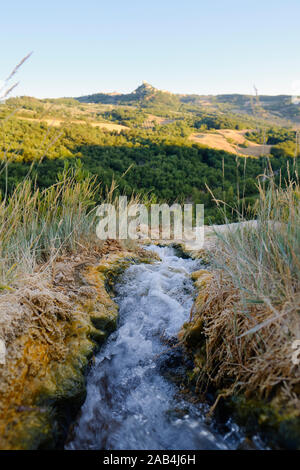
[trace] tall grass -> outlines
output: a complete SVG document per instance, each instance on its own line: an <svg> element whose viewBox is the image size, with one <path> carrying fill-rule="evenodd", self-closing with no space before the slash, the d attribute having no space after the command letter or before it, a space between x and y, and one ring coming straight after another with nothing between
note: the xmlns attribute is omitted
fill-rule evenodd
<svg viewBox="0 0 300 470"><path fill-rule="evenodd" d="M200 325L205 339L205 360L199 368L198 383L199 387L206 383L212 383L227 395L239 390L245 392L247 396L279 397L286 408L300 411L300 402L298 385L300 380L300 367L292 361L294 340L300 339L300 187L297 180L288 182L285 187L277 187L272 177L268 183L259 185L259 196L255 209L255 220L247 221L241 217L239 223L216 227L216 244L211 256L213 271L212 280L203 286L187 332Z"/></svg>
<svg viewBox="0 0 300 470"><path fill-rule="evenodd" d="M219 286L212 301L218 299L214 306L212 302L208 307L212 315L207 324L208 346L208 370L219 384L230 377L233 382L232 391L237 387L245 390L249 393L268 395L275 389L289 398L289 402L300 406L294 388L299 381L299 369L292 361L292 345L294 340L300 337L300 187L297 180L288 182L285 187L277 186L271 177L267 184L259 184L259 196L255 209L255 220L227 226L223 231L216 231L218 242L213 258L213 265L220 270ZM220 346L220 337L223 341Z"/></svg>
<svg viewBox="0 0 300 470"><path fill-rule="evenodd" d="M2 284L8 284L16 273L32 272L41 263L53 259L59 254L68 251L76 251L79 243L87 244L95 241L95 207L96 194L101 190L94 177L87 175L83 175L80 168L71 168L63 171L59 176L57 183L42 191L28 178L18 184L12 194L0 202L0 277Z"/></svg>
<svg viewBox="0 0 300 470"><path fill-rule="evenodd" d="M278 315L283 315L289 311L297 309L298 305L297 293L300 294L300 187L297 181L289 182L285 188L277 187L271 178L267 189L259 184L259 197L255 209L256 219L255 223L242 224L232 228L228 224L226 232L215 231L220 242L221 250L215 257L216 263L228 273L233 283L239 290L246 303L259 304L265 303L272 311L274 320ZM292 303L293 298L297 304L293 307ZM226 264L223 262L225 253ZM259 329L259 324L255 327Z"/></svg>
<svg viewBox="0 0 300 470"><path fill-rule="evenodd" d="M101 183L97 183L96 177L89 174L82 169L82 164L78 161L75 167L70 168L66 165L64 171L58 174L58 182L41 191L34 183L29 175L17 185L12 194L8 196L4 195L0 201L0 288L7 287L17 274L33 273L37 268L47 269L58 255L69 253L75 253L79 250L100 247L101 241L96 237L97 210L96 203L108 203L115 206L117 219L119 217L118 196L118 186L113 178L110 187L101 188ZM128 199L128 207L138 203L142 200L138 194L133 194ZM134 246L124 239L124 248ZM148 201L145 196L143 202Z"/></svg>

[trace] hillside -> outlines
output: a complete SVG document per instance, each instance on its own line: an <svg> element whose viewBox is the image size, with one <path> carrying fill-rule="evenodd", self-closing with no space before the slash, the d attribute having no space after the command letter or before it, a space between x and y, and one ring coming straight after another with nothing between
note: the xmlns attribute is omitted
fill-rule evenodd
<svg viewBox="0 0 300 470"><path fill-rule="evenodd" d="M230 207L239 204L251 212L257 197L257 178L265 172L269 172L268 155L277 178L287 176L287 161L293 171L297 169L295 155L299 154L296 132L286 127L273 126L252 116L208 111L189 107L180 100L179 96L157 90L145 82L130 95L109 94L111 103L97 102L86 102L92 98L80 98L82 102L72 98L48 99L41 100L31 97L11 98L0 105L0 117L1 121L0 138L3 143L0 149L2 171L0 175L0 190L11 192L17 183L29 173L40 188L46 188L55 182L65 165L72 166L81 164L83 173L88 172L95 176L104 188L111 185L112 179L116 182L119 192L129 195L136 192L151 196L152 200L204 203L206 208L206 223L221 223L221 215L215 211L215 203L207 188L213 191L214 195L228 204L228 217L233 221L237 216ZM9 164L7 173L5 167L7 160Z"/></svg>
<svg viewBox="0 0 300 470"><path fill-rule="evenodd" d="M300 105L292 103L291 96L285 95L272 96L266 95L251 95L233 94L215 95L175 94L165 91L161 91L144 81L138 88L129 94L113 93L98 93L86 96L76 98L79 102L86 103L97 103L118 105L123 104L139 106L146 108L157 106L164 106L170 110L187 112L206 111L214 113L219 112L226 114L233 114L242 117L254 118L264 120L270 123L275 123L283 125L292 124L300 125Z"/></svg>
<svg viewBox="0 0 300 470"><path fill-rule="evenodd" d="M165 135L179 135L207 147L232 153L236 155L258 157L272 153L291 156L298 154L299 150L296 146L296 124L272 115L262 107L259 100L251 97L247 100L241 99L241 95L224 95L227 100L226 105L218 102L223 97L203 97L192 95L175 95L168 92L159 90L145 82L130 94L98 94L77 98L66 98L38 100L32 97L21 97L7 100L6 105L1 108L4 114L9 109L16 118L62 128L71 124L86 125L119 132L131 129L155 131ZM277 101L278 107L283 97L267 97L270 102ZM282 104L282 114L287 114L289 107ZM297 106L293 105L295 112L299 110Z"/></svg>
<svg viewBox="0 0 300 470"><path fill-rule="evenodd" d="M108 94L100 93L76 98L79 102L88 103L118 104L137 105L144 107L148 107L152 105L163 105L176 110L180 107L181 101L178 96L168 92L159 90L146 82L143 82L140 86L131 93L127 94L112 93Z"/></svg>

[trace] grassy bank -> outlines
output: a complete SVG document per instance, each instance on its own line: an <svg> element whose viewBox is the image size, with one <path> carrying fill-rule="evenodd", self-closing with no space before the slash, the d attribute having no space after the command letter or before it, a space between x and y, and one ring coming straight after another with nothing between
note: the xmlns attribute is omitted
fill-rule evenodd
<svg viewBox="0 0 300 470"><path fill-rule="evenodd" d="M0 231L1 283L8 284L14 278L23 273L32 273L44 262L52 263L59 254L75 252L80 245L89 246L95 242L95 211L93 210L96 193L100 191L99 185L95 184L95 178L85 174L78 168L76 169L65 169L59 176L57 183L42 191L34 186L34 182L27 177L23 180L9 197L3 197L0 206Z"/></svg>
<svg viewBox="0 0 300 470"><path fill-rule="evenodd" d="M200 271L194 275L199 292L191 317L191 321L185 325L181 333L181 337L187 347L193 350L195 361L193 375L198 391L203 393L210 388L216 390L216 407L221 398L239 397L257 403L254 407L257 411L257 420L262 423L269 420L270 416L278 429L283 421L290 421L297 430L297 444L292 445L300 445L300 392L299 388L300 368L295 362L294 342L300 339L300 190L298 182L289 182L285 189L277 188L271 180L266 188L259 186L260 195L256 208L256 220L251 224L228 225L222 230L216 230L216 245L210 256L211 271Z"/></svg>
<svg viewBox="0 0 300 470"><path fill-rule="evenodd" d="M85 375L99 347L116 327L119 308L113 301L109 292L120 273L133 262L151 262L149 254L132 243L113 240L101 241L96 238L96 219L95 200L114 203L114 183L110 189L102 191L93 178L79 168L65 169L55 184L43 191L38 190L30 179L25 179L9 197L3 197L0 205L1 281L0 304L0 338L6 348L5 361L0 363L0 449L14 449L61 448L67 435L69 427L85 398Z"/></svg>

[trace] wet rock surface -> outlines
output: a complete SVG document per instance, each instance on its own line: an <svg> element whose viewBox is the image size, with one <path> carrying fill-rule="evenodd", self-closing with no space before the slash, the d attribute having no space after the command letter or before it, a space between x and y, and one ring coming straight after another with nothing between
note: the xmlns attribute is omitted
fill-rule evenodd
<svg viewBox="0 0 300 470"><path fill-rule="evenodd" d="M97 351L117 325L118 307L106 290L106 283L113 277L118 275L132 263L152 258L150 254L118 251L117 247L111 254L104 254L100 260L94 257L85 261L81 259L63 260L57 262L53 269L53 282L40 280L39 285L20 290L16 296L16 308L21 308L23 303L28 310L26 327L20 330L9 346L6 364L0 366L1 380L0 415L0 449L45 449L62 448L70 425L84 401L86 396L86 374Z"/></svg>
<svg viewBox="0 0 300 470"><path fill-rule="evenodd" d="M142 264L128 268L115 288L116 296L115 301L119 305L120 315L118 328L111 336L96 358L95 363L88 377L87 390L87 397L66 447L68 449L223 449L236 448L240 441L239 431L232 431L227 440L210 424L206 423L205 413L207 409L199 403L195 404L184 392L187 367L192 365L175 338L181 326L189 317L194 298L194 288L189 274L198 267L199 261L179 258L171 247L151 247L162 260L152 265Z"/></svg>

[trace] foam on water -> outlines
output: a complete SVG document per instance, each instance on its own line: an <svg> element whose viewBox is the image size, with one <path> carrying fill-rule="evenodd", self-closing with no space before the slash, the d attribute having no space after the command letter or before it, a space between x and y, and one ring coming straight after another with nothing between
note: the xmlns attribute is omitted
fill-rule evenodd
<svg viewBox="0 0 300 470"><path fill-rule="evenodd" d="M156 449L172 450L177 449L220 449L235 448L238 443L238 437L223 438L204 422L204 414L201 407L191 404L178 396L178 387L161 375L157 358L167 347L161 339L176 336L181 326L189 317L193 301L194 289L189 274L199 268L199 261L179 258L171 247L149 247L157 252L162 261L151 265L146 264L134 265L127 270L116 287L117 295L116 300L120 309L120 318L118 330L113 333L98 355L95 363L88 377L87 390L87 397L75 426L72 439L67 445L67 449L145 449L149 450Z"/></svg>

